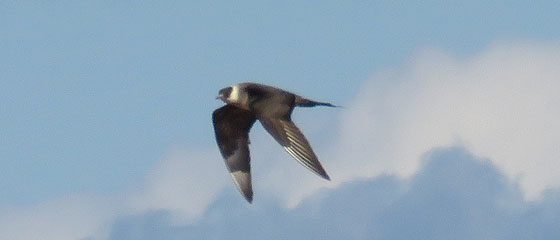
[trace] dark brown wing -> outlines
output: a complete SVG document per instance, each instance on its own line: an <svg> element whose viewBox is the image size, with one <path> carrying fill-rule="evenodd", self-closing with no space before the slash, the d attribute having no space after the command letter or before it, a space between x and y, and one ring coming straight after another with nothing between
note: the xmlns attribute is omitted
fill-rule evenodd
<svg viewBox="0 0 560 240"><path fill-rule="evenodd" d="M305 137L293 122L288 118L281 119L261 117L259 119L264 127L288 153L304 166L325 179L330 180L328 175L322 166Z"/></svg>
<svg viewBox="0 0 560 240"><path fill-rule="evenodd" d="M212 115L216 139L220 151L225 161L227 167L232 176L235 184L248 202L252 202L253 194L252 189L250 169L250 154L248 145L249 143L249 131L257 118L249 111L229 105L226 105L214 111Z"/></svg>

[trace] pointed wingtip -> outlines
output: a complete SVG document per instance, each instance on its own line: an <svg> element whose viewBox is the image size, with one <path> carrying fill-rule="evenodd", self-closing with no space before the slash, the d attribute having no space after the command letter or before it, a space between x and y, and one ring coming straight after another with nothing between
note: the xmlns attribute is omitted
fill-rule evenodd
<svg viewBox="0 0 560 240"><path fill-rule="evenodd" d="M250 190L246 192L242 192L242 194L246 201L250 204L252 204L253 198L253 192L254 191Z"/></svg>
<svg viewBox="0 0 560 240"><path fill-rule="evenodd" d="M253 198L252 194L250 195L244 195L245 200L250 204L252 204Z"/></svg>
<svg viewBox="0 0 560 240"><path fill-rule="evenodd" d="M236 171L231 173L231 175L239 191L246 200L250 203L252 203L253 198L253 194L251 180L251 176L249 172L240 171Z"/></svg>
<svg viewBox="0 0 560 240"><path fill-rule="evenodd" d="M252 204L253 198L253 193L252 189L248 189L250 190L241 191L242 195L249 204Z"/></svg>
<svg viewBox="0 0 560 240"><path fill-rule="evenodd" d="M314 174L328 181L332 181L331 180L330 176L327 173L322 166L318 166L320 167L317 169L311 169Z"/></svg>
<svg viewBox="0 0 560 240"><path fill-rule="evenodd" d="M243 195L246 200L249 204L252 204L253 198L253 193L252 188L250 191L246 192L243 193Z"/></svg>
<svg viewBox="0 0 560 240"><path fill-rule="evenodd" d="M323 172L319 174L320 176L321 177L326 180L329 181L331 181L331 179L329 175L323 170Z"/></svg>

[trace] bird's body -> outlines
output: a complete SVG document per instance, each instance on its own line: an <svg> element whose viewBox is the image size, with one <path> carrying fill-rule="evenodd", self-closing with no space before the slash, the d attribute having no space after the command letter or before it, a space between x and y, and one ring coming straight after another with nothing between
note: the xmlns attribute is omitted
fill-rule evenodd
<svg viewBox="0 0 560 240"><path fill-rule="evenodd" d="M236 185L247 200L251 202L253 197L250 170L249 138L248 134L255 121L259 120L263 126L285 150L303 165L320 176L328 180L330 179L318 160L305 137L291 120L292 111L297 106L305 107L322 106L334 107L333 104L313 101L284 90L265 85L253 83L241 83L220 90L218 97L227 104L213 112L213 122L218 146Z"/></svg>

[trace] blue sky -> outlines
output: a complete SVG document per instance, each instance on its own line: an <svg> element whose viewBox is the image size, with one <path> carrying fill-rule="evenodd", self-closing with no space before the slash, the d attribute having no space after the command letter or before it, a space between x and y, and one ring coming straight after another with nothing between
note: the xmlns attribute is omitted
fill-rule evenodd
<svg viewBox="0 0 560 240"><path fill-rule="evenodd" d="M332 1L286 2L152 2L67 1L53 2L0 2L0 233L4 236L15 235L34 213L52 221L52 228L92 225L75 232L56 231L52 239L100 238L133 239L172 239L214 232L227 221L256 222L271 215L279 215L261 224L278 224L339 217L345 221L314 225L311 231L296 228L290 237L303 238L308 234L325 234L322 228L364 219L372 220L355 234L338 232L355 239L371 238L398 239L414 230L429 238L451 234L496 239L509 237L517 224L542 221L542 239L559 236L549 219L558 219L558 191L560 175L551 170L560 165L557 136L560 102L553 89L558 89L560 3L555 1L486 3L482 0L459 4L436 1L410 3L357 1L350 3ZM282 87L308 97L344 105L347 109L296 110L294 119L305 132L334 181L324 183L294 162L258 125L252 132L253 169L256 180L254 205L245 204L231 182L215 146L209 114L222 104L213 99L220 88L242 81L253 81ZM395 222L407 215L422 216L424 212L394 210L399 203L414 209L414 199L428 197L443 204L453 202L459 204L443 210L428 202L425 209L446 220L450 216L465 217L475 205L516 217L489 236L479 228L441 229L436 220L424 229L415 229L413 223L426 221L413 217L397 229L387 231L384 219ZM440 164L443 158L471 166L460 176L431 171L426 166L456 171L457 165ZM482 192L477 186L465 186L465 180L485 173L492 188ZM101 213L93 219L77 221L81 212L86 207ZM415 192L428 181L439 187L425 196ZM345 212L343 207L347 201L364 206L366 216L357 210ZM446 156L425 160L424 154L442 148ZM70 206L67 214L50 215L60 206ZM475 221L500 221L499 216L480 216ZM32 233L47 231L38 222ZM367 205L376 198L387 205ZM502 200L516 205L503 210ZM236 220L226 216L233 212L242 216ZM144 229L145 224L154 225L152 233ZM330 203L334 212L323 213ZM481 195L479 200L467 197L473 194Z"/></svg>

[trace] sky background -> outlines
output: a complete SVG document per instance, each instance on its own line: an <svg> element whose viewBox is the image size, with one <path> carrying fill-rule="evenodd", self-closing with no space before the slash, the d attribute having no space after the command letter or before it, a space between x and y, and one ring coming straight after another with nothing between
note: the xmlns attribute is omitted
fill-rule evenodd
<svg viewBox="0 0 560 240"><path fill-rule="evenodd" d="M556 1L526 1L450 3L446 1L397 2L393 1L315 1L175 2L138 1L0 1L0 239L248 239L413 239L560 239L560 231L560 115L560 26L560 3ZM257 123L250 134L255 197L252 205L247 204L233 184L215 145L210 113L223 104L213 98L221 88L246 80L277 86L316 100L325 100L346 108L296 109L293 118L307 136L332 179L329 183L316 177L285 153Z"/></svg>

